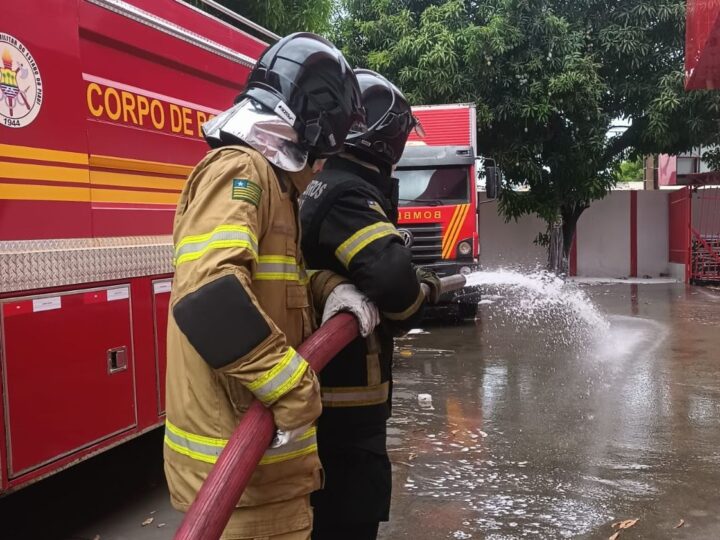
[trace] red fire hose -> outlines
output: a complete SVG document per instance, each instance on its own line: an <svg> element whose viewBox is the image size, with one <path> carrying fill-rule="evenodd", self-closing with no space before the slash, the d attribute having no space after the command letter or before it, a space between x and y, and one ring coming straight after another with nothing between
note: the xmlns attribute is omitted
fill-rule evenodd
<svg viewBox="0 0 720 540"><path fill-rule="evenodd" d="M254 401L242 418L202 486L176 534L173 540L215 540L219 539L234 509L253 473L272 440L275 428L271 412L258 401ZM354 316L348 313L340 313L329 320L297 349L300 355L307 360L314 371L318 372L349 343L359 335L358 323ZM441 279L443 292L460 289L465 283L465 278L459 275ZM424 292L428 288L423 284Z"/></svg>
<svg viewBox="0 0 720 540"><path fill-rule="evenodd" d="M192 540L219 539L252 474L271 442L275 430L272 413L256 399L242 418L198 493L175 536L175 540ZM314 371L319 371L350 342L359 334L358 323L354 316L347 313L340 313L325 323L321 330L310 336L298 349L301 356L307 359Z"/></svg>

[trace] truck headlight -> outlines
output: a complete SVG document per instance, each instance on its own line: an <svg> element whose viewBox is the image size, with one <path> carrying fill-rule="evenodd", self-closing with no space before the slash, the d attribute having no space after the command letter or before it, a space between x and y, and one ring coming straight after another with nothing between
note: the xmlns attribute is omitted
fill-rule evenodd
<svg viewBox="0 0 720 540"><path fill-rule="evenodd" d="M470 242L467 241L463 241L458 244L458 253L462 256L468 256L472 254L472 246Z"/></svg>

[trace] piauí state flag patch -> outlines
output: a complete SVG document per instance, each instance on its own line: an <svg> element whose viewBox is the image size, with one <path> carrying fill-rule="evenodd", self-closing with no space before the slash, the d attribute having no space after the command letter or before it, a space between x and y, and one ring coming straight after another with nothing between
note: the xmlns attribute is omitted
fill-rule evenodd
<svg viewBox="0 0 720 540"><path fill-rule="evenodd" d="M232 183L232 194L231 198L234 200L239 200L247 202L258 208L262 194L262 188L255 183L247 179L243 179L235 178Z"/></svg>

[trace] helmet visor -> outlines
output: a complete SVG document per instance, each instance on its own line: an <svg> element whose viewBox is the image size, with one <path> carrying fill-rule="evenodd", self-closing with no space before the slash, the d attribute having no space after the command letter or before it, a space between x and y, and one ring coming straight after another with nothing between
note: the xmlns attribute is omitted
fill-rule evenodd
<svg viewBox="0 0 720 540"><path fill-rule="evenodd" d="M399 113L389 111L370 129L381 134L385 137L392 138L407 137L411 131L419 125L419 123L409 110ZM424 130L422 136L424 136Z"/></svg>
<svg viewBox="0 0 720 540"><path fill-rule="evenodd" d="M353 133L363 133L367 132L368 128L364 109L355 111L351 118L351 125L348 134Z"/></svg>

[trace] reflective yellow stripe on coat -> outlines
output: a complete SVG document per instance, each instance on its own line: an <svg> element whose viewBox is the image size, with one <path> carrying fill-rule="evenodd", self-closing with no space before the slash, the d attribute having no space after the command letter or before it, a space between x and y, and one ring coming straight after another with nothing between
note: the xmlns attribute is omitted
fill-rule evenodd
<svg viewBox="0 0 720 540"><path fill-rule="evenodd" d="M260 255L258 258L258 264L252 279L264 281L296 281L302 284L307 284L308 278L304 268L298 264L293 257L276 255Z"/></svg>
<svg viewBox="0 0 720 540"><path fill-rule="evenodd" d="M301 457L317 451L316 427L311 427L302 435L297 439L279 448L272 448L266 451L259 465L267 465Z"/></svg>
<svg viewBox="0 0 720 540"><path fill-rule="evenodd" d="M282 359L271 369L252 382L247 387L256 397L266 405L270 405L281 397L290 390L294 388L307 369L308 363L293 348L289 347Z"/></svg>
<svg viewBox="0 0 720 540"><path fill-rule="evenodd" d="M174 451L193 459L207 463L214 464L227 443L227 439L212 438L191 433L177 427L166 419L165 432L165 444ZM261 460L259 465L267 465L290 460L310 454L317 450L316 427L311 427L297 439L279 448L268 449Z"/></svg>
<svg viewBox="0 0 720 540"><path fill-rule="evenodd" d="M227 439L219 439L207 437L190 433L181 429L174 425L166 419L164 443L174 451L199 461L214 464L217 460L220 453L227 443Z"/></svg>
<svg viewBox="0 0 720 540"><path fill-rule="evenodd" d="M178 266L186 262L197 260L204 256L208 251L216 249L239 248L244 248L250 251L254 259L257 259L258 247L258 241L255 235L247 226L221 225L206 234L186 236L175 246L174 264Z"/></svg>
<svg viewBox="0 0 720 540"><path fill-rule="evenodd" d="M335 252L336 258L347 268L349 268L351 261L361 250L374 241L387 236L393 235L400 236L397 230L391 223L385 222L379 222L363 228L356 232L338 247Z"/></svg>

